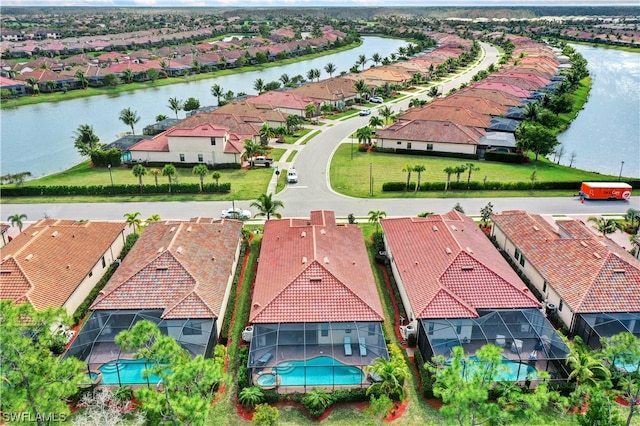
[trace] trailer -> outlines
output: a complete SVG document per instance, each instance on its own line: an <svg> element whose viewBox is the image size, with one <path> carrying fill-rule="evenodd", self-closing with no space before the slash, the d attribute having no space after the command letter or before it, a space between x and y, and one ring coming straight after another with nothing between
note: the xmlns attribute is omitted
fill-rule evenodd
<svg viewBox="0 0 640 426"><path fill-rule="evenodd" d="M606 200L628 200L631 196L632 186L623 182L582 182L579 194L583 199Z"/></svg>

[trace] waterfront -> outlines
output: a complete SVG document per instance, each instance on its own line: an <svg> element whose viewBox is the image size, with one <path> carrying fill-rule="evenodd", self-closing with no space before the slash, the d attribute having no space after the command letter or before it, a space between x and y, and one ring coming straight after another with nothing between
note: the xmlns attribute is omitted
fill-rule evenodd
<svg viewBox="0 0 640 426"><path fill-rule="evenodd" d="M267 82L277 80L284 72L291 77L299 74L305 76L308 70L316 68L321 71L321 79L328 78L324 68L329 61L337 66L334 76L354 65L359 55L364 55L369 59L375 52L384 58L407 44L404 40L375 37L364 37L362 45L354 49L286 65L255 71L122 93L116 96L97 96L56 103L45 103L2 110L0 120L1 127L0 166L2 174L30 171L34 178L65 170L82 161L73 144L74 134L80 124L90 124L103 143L111 143L118 135L131 130L117 118L123 108L132 108L142 118L136 126L136 133L140 134L144 126L155 122L155 117L160 113L175 118L175 114L168 106L168 99L173 96L183 101L192 96L199 100L202 106L217 104L210 92L211 85L218 84L226 91L256 94L252 84L258 77ZM179 112L179 117L184 118L184 112Z"/></svg>

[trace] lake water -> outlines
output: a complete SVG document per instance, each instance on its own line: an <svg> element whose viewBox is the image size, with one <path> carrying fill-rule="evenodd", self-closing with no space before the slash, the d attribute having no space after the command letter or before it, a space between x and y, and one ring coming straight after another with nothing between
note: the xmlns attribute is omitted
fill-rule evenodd
<svg viewBox="0 0 640 426"><path fill-rule="evenodd" d="M640 54L584 45L572 45L588 62L588 69L592 78L592 86L587 104L567 130L559 136L559 140L563 145L566 153L560 163L568 166L571 153L575 151L576 157L572 165L578 168L605 174L618 175L622 165L622 176L640 178Z"/></svg>
<svg viewBox="0 0 640 426"><path fill-rule="evenodd" d="M155 122L155 118L159 113L175 118L175 114L168 106L168 98L173 97L183 100L192 97L199 99L202 106L215 105L217 100L210 93L211 85L218 84L226 91L256 94L252 84L258 77L267 82L277 80L285 72L291 77L299 74L306 78L306 72L315 67L321 71L321 79L329 77L324 70L325 65L330 62L336 65L335 76L351 68L362 53L369 58L376 52L382 57L388 56L407 44L404 40L375 37L364 37L362 45L354 49L292 64L255 71L123 93L113 96L102 95L56 103L46 103L1 111L0 122L0 174L30 171L34 178L64 170L82 161L74 146L75 131L82 123L91 125L103 144L112 143L119 135L131 130L117 118L123 108L132 108L142 118L135 127L137 134L141 134L144 126ZM178 117L183 118L186 113L180 112Z"/></svg>

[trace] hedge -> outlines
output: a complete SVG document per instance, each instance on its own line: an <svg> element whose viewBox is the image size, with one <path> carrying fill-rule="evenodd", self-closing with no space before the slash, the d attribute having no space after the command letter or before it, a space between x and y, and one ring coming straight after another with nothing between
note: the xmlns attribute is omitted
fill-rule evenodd
<svg viewBox="0 0 640 426"><path fill-rule="evenodd" d="M466 159L473 160L478 160L478 155L476 154L455 153L451 152L429 151L425 150L403 149L397 148L399 149L395 149L395 153L400 154L414 155L425 156L446 157Z"/></svg>
<svg viewBox="0 0 640 426"><path fill-rule="evenodd" d="M582 181L538 181L533 183L529 181L513 182L503 182L489 181L485 182L473 181L469 182L468 189L466 180L458 182L451 182L449 188L453 190L529 190L533 189L538 190L574 190L577 194L581 186ZM384 182L381 189L385 192L402 191L406 191L406 181L402 182ZM419 191L444 191L446 183L442 182L423 182L420 186ZM640 189L640 179L625 179L625 182L629 184L635 189ZM416 183L411 181L408 191L414 191ZM609 181L613 183L618 181Z"/></svg>
<svg viewBox="0 0 640 426"><path fill-rule="evenodd" d="M149 162L138 162L130 161L125 163L126 167L132 168L136 165L139 164L143 165L148 168L157 168L161 169L167 164L173 164L176 168L191 169L195 166L205 164L209 170L235 169L239 169L243 166L239 163L218 163L214 164L194 163L183 163Z"/></svg>
<svg viewBox="0 0 640 426"><path fill-rule="evenodd" d="M199 183L184 183L182 184L174 184L144 185L141 187L136 184L115 185L71 186L67 185L49 186L33 186L2 188L1 195L7 197L34 196L98 196L121 195L154 194L164 194L169 192L179 194L196 194L201 192ZM212 183L208 183L204 185L204 193L225 193L231 191L231 183L227 182L219 185Z"/></svg>
<svg viewBox="0 0 640 426"><path fill-rule="evenodd" d="M238 265L236 269L228 302L227 303L227 309L222 324L220 335L219 343L226 346L229 336L229 330L232 318L235 310L238 282L242 271L242 265L246 250L248 246L248 242L243 239L239 255ZM244 301L249 303L251 301Z"/></svg>
<svg viewBox="0 0 640 426"><path fill-rule="evenodd" d="M528 157L520 153L508 153L491 151L487 151L484 156L485 160L506 163L514 163L521 164L525 163L529 161Z"/></svg>

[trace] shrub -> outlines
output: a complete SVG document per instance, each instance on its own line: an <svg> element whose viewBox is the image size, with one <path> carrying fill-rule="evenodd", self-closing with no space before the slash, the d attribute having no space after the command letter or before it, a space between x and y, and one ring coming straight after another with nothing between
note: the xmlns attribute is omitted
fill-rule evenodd
<svg viewBox="0 0 640 426"><path fill-rule="evenodd" d="M324 390L320 389L313 389L305 395L302 399L302 404L309 412L312 417L317 418L321 416L327 408L333 404L334 400L332 394Z"/></svg>
<svg viewBox="0 0 640 426"><path fill-rule="evenodd" d="M236 303L238 281L239 281L242 269L241 264L248 246L248 242L244 240L241 246L239 257L240 261L238 266L236 269L229 298L227 305L229 307L226 311L224 316L220 333L220 343L225 346L229 337L229 332L233 314L234 314L234 307ZM246 303L250 303L250 299L244 302Z"/></svg>
<svg viewBox="0 0 640 426"><path fill-rule="evenodd" d="M253 416L252 423L253 424L261 426L273 426L277 424L279 419L279 413L278 409L267 404L259 404L256 408Z"/></svg>
<svg viewBox="0 0 640 426"><path fill-rule="evenodd" d="M109 150L96 150L91 153L91 162L94 166L101 167L107 167L111 164L111 167L120 167L122 163L121 162L122 151L116 148L113 148Z"/></svg>
<svg viewBox="0 0 640 426"><path fill-rule="evenodd" d="M250 387L246 387L239 392L238 399L242 405L247 406L254 407L264 401L264 393L262 389L258 386L252 386Z"/></svg>
<svg viewBox="0 0 640 426"><path fill-rule="evenodd" d="M526 162L528 157L520 153L508 153L491 151L487 151L484 157L486 161L490 161L506 163L511 163L522 164Z"/></svg>
<svg viewBox="0 0 640 426"><path fill-rule="evenodd" d="M368 152L369 148L369 145L365 144L359 144L358 149L359 152Z"/></svg>
<svg viewBox="0 0 640 426"><path fill-rule="evenodd" d="M249 386L249 372L247 367L249 356L249 348L245 346L245 347L240 348L238 355L238 360L239 364L237 376L237 386L238 394L245 388Z"/></svg>

